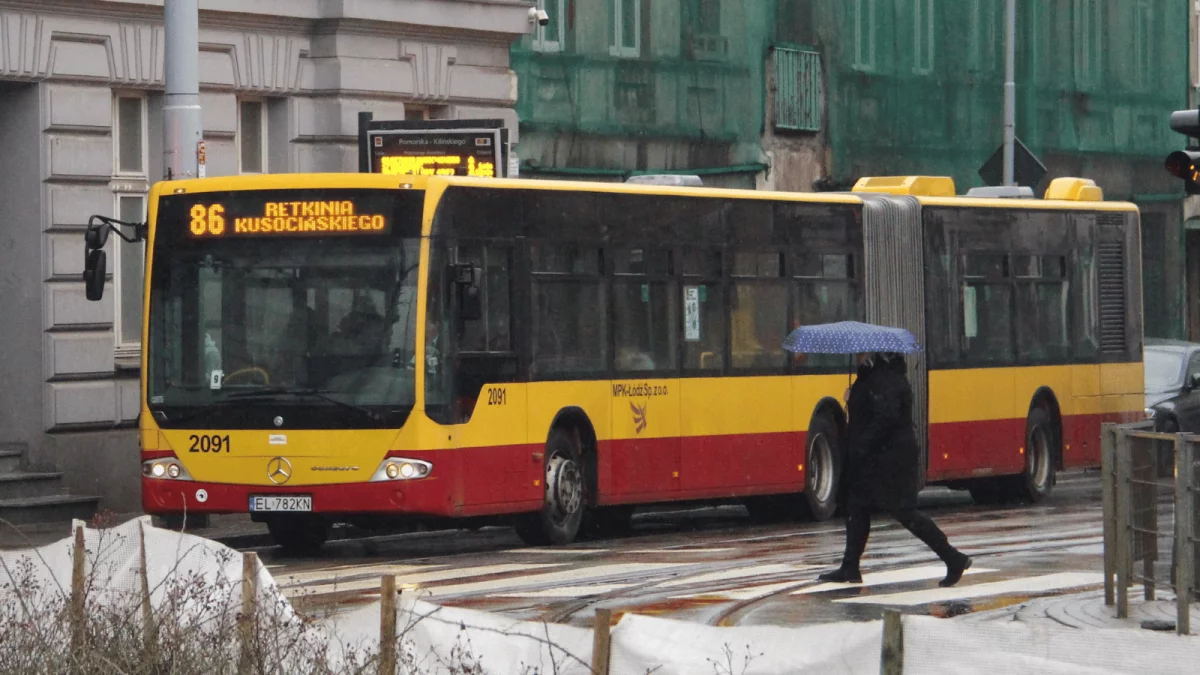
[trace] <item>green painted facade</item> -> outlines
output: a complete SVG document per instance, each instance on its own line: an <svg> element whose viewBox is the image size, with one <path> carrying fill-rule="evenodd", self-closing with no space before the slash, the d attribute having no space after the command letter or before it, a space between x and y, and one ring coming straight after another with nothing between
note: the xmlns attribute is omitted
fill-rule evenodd
<svg viewBox="0 0 1200 675"><path fill-rule="evenodd" d="M806 8L815 29L812 38L825 59L829 132L835 182L878 172L952 175L961 189L982 184L976 171L1003 142L1004 3L994 0L828 0L788 3ZM1017 51L1017 136L1047 165L1079 162L1098 170L1105 168L1105 157L1114 157L1131 170L1108 178L1109 192L1123 197L1178 189L1161 170L1162 158L1182 141L1165 123L1171 111L1185 107L1188 87L1188 7L1173 0L1018 0ZM1131 162L1154 166L1153 176L1139 176Z"/></svg>
<svg viewBox="0 0 1200 675"><path fill-rule="evenodd" d="M639 171L706 171L709 184L790 189L846 189L862 175L931 174L953 176L960 192L983 183L977 171L1003 143L1004 3L1000 0L536 0L551 16L551 24L514 44L511 58L519 80L522 174L545 177L570 176L616 180ZM1037 190L1056 175L1093 177L1111 198L1134 199L1143 209L1146 286L1146 324L1149 336L1183 337L1186 323L1182 189L1161 167L1165 154L1185 144L1166 124L1171 111L1188 106L1188 3L1175 0L1018 0L1016 134L1050 171Z"/></svg>
<svg viewBox="0 0 1200 675"><path fill-rule="evenodd" d="M764 112L764 50L769 41L773 15L771 2L702 0L538 0L550 16L550 24L517 42L512 49L512 65L518 75L518 114L521 121L520 154L523 174L617 176L644 169L732 168L732 173L746 174L753 185L753 175L761 169L760 137Z"/></svg>

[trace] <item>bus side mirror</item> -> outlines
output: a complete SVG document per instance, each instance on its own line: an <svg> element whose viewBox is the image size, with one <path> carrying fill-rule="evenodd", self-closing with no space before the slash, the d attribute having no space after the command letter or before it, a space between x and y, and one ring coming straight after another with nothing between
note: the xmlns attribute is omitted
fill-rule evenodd
<svg viewBox="0 0 1200 675"><path fill-rule="evenodd" d="M104 247L109 236L110 228L106 223L99 225L90 225L85 233L85 240L86 246L90 249L99 249Z"/></svg>
<svg viewBox="0 0 1200 675"><path fill-rule="evenodd" d="M460 287L460 316L463 321L476 321L482 319L482 303L480 295L480 288L476 285Z"/></svg>
<svg viewBox="0 0 1200 675"><path fill-rule="evenodd" d="M85 260L83 276L86 292L86 298L90 301L98 301L103 298L105 282L107 272L106 265L106 251L98 249L94 249L89 252Z"/></svg>
<svg viewBox="0 0 1200 675"><path fill-rule="evenodd" d="M482 318L482 302L480 289L477 282L477 271L473 264L465 263L452 265L452 271L459 308L459 320L464 321L474 321Z"/></svg>

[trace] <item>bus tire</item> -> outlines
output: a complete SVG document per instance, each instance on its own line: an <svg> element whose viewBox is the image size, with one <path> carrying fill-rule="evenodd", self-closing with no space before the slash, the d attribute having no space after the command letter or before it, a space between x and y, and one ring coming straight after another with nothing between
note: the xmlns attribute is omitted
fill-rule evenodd
<svg viewBox="0 0 1200 675"><path fill-rule="evenodd" d="M546 445L545 458L544 503L540 511L522 518L517 525L517 533L526 544L533 545L552 544L561 545L574 541L579 532L586 503L586 471L576 436L564 428L558 427L551 431Z"/></svg>
<svg viewBox="0 0 1200 675"><path fill-rule="evenodd" d="M1025 467L1021 475L1014 477L1014 494L1022 501L1028 503L1040 503L1051 493L1055 482L1056 460L1058 456L1057 435L1049 413L1044 407L1037 406L1030 410L1027 420L1027 425L1025 449Z"/></svg>
<svg viewBox="0 0 1200 675"><path fill-rule="evenodd" d="M827 412L819 412L814 415L806 437L806 464L804 496L803 504L807 515L814 520L823 521L832 518L837 510L842 464L840 428Z"/></svg>
<svg viewBox="0 0 1200 675"><path fill-rule="evenodd" d="M330 524L322 518L297 516L271 517L266 523L270 534L274 542L289 554L311 554L319 551L326 542L330 532Z"/></svg>

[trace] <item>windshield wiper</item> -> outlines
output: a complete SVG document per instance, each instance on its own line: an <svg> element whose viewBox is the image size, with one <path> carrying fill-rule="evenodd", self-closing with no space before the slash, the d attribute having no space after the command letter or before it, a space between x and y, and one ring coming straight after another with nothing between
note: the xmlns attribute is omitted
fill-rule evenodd
<svg viewBox="0 0 1200 675"><path fill-rule="evenodd" d="M293 389L284 387L262 387L256 389L232 392L227 395L226 399L252 399L256 398L271 399L280 396L293 396L301 398L318 399L359 413L373 421L378 421L382 418L371 409L343 401L328 395L329 391L312 388Z"/></svg>

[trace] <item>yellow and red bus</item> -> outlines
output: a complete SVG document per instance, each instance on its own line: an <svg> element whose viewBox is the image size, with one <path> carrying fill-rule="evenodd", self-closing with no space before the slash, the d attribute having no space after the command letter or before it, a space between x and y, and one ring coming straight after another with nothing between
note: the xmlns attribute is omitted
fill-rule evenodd
<svg viewBox="0 0 1200 675"><path fill-rule="evenodd" d="M637 504L742 499L754 514L834 515L839 497L849 357L785 354L781 340L796 325L854 319L910 328L928 348L909 362L928 483L969 490L977 500L1042 499L1061 469L1099 464L1099 423L1135 418L1143 412L1139 221L1134 205L1105 201L1090 180L1057 179L1042 200L956 196L950 179L932 177L866 178L850 193L780 193L679 186L357 174L287 174L167 181L152 188L147 223L136 230L147 242L140 427L143 508L154 515L250 512L287 549L319 547L339 521L367 526L417 519L447 523L510 521L529 543L569 543L583 528L625 525ZM103 245L110 219L88 233L89 298L103 293Z"/></svg>

